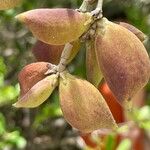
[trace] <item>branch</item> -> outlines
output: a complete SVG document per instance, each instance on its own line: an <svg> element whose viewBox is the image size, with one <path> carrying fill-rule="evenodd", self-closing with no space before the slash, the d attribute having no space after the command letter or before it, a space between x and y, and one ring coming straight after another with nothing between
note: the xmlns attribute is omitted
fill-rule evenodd
<svg viewBox="0 0 150 150"><path fill-rule="evenodd" d="M97 7L96 8L100 9L102 11L103 0L98 0Z"/></svg>
<svg viewBox="0 0 150 150"><path fill-rule="evenodd" d="M69 43L66 43L61 55L60 61L58 65L53 65L51 64L47 66L49 68L45 74L45 75L54 74L58 73L58 74L62 72L66 69L67 61L69 58L71 54L71 52L73 45Z"/></svg>
<svg viewBox="0 0 150 150"><path fill-rule="evenodd" d="M83 1L79 9L78 10L78 11L83 12L91 12L92 15L97 18L97 19L102 18L103 14L102 16L102 10L103 0L83 0Z"/></svg>
<svg viewBox="0 0 150 150"><path fill-rule="evenodd" d="M65 70L67 64L67 60L68 60L71 54L71 51L73 47L73 45L69 43L66 43L62 53L61 56L60 61L58 65L58 72L61 72Z"/></svg>
<svg viewBox="0 0 150 150"><path fill-rule="evenodd" d="M103 0L98 0L97 5L95 9L96 10L94 10L90 13L97 18L98 18L98 19L103 17L102 12Z"/></svg>
<svg viewBox="0 0 150 150"><path fill-rule="evenodd" d="M54 68L50 68L52 67L52 65L51 65L47 67L51 69L49 69L48 70L45 74L46 75L56 73L60 73L64 71L66 69L67 61L69 58L71 54L72 46L73 48L72 44L68 43L66 43L63 51L61 55L60 61L58 65L53 65L53 67ZM102 10L103 0L83 0L83 2L81 6L78 11L85 12L90 11L88 10L92 9L91 14L93 15L93 20L96 20L102 17ZM85 36L85 39L91 36L94 36L95 32L95 26L92 30L92 27L85 35L84 34L82 38L84 39ZM92 6L94 5L93 4L97 3L96 8ZM95 8L94 11L93 8ZM93 26L95 25L94 23Z"/></svg>

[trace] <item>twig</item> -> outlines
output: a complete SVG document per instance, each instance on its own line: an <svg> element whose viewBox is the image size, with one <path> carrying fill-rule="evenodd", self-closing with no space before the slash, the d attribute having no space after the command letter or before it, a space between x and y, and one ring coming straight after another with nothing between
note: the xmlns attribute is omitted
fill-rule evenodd
<svg viewBox="0 0 150 150"><path fill-rule="evenodd" d="M66 43L62 53L61 56L60 61L58 65L58 70L56 71L60 72L64 71L66 67L67 63L67 61L69 58L71 54L71 52L73 45L69 43Z"/></svg>
<svg viewBox="0 0 150 150"><path fill-rule="evenodd" d="M83 1L79 9L78 10L78 11L83 12L88 12L93 10L94 6L93 6L95 2L96 4L97 0L83 0Z"/></svg>
<svg viewBox="0 0 150 150"><path fill-rule="evenodd" d="M103 0L98 0L97 5L95 9L96 10L94 10L90 13L97 18L100 19L98 18L102 18L103 14L102 16L102 12Z"/></svg>
<svg viewBox="0 0 150 150"><path fill-rule="evenodd" d="M102 18L103 14L102 16L102 10L103 0L83 0L83 1L79 9L78 10L78 11L83 12L91 12L92 15L97 18ZM97 3L96 7L95 9L95 5L93 4Z"/></svg>
<svg viewBox="0 0 150 150"><path fill-rule="evenodd" d="M55 74L59 74L58 75L66 69L67 61L69 58L71 54L71 52L73 45L69 43L66 43L61 55L60 61L58 65L47 64L49 65L46 67L50 68L45 72L45 75Z"/></svg>
<svg viewBox="0 0 150 150"><path fill-rule="evenodd" d="M71 54L72 46L73 48L72 44L68 43L66 43L63 51L61 55L60 61L58 65L56 66L54 65L52 69L51 67L53 66L50 66L50 70L49 68L48 71L44 74L46 75L55 73L59 73L58 74L62 72L66 69L67 61L69 58ZM89 11L89 8L94 6L91 6L95 3L97 4L95 9L92 11L91 12L92 16L93 14L93 19L94 21L102 17L102 10L103 0L83 0L83 2L81 6L78 11L80 11L84 12ZM95 32L94 33L95 29L93 30L94 29L88 31L90 32L87 32L87 35L85 32L85 38L86 38L92 35L93 36Z"/></svg>

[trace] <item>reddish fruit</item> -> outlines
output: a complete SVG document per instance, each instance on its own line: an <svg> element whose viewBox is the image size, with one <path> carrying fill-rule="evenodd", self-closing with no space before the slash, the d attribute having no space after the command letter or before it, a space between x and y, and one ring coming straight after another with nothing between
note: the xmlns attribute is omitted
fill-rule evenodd
<svg viewBox="0 0 150 150"><path fill-rule="evenodd" d="M96 148L97 147L97 143L91 138L91 134L90 133L88 134L82 134L80 135L84 141L86 145L92 148Z"/></svg>

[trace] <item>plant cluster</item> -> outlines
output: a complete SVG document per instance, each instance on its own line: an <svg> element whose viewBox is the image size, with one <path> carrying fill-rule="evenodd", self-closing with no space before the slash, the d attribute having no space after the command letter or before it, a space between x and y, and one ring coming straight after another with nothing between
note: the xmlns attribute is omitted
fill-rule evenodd
<svg viewBox="0 0 150 150"><path fill-rule="evenodd" d="M76 10L72 9L60 8L52 9L46 8L31 10L20 14L16 16L17 19L25 24L37 39L39 40L32 51L40 62L29 64L23 68L18 77L21 90L19 100L13 105L16 107L20 107L31 108L36 107L43 103L52 93L56 87L59 87L60 104L64 117L68 122L71 125L83 133L89 133L102 128L116 129L118 126L105 100L97 88L101 83L102 79L105 80L116 98L119 104L128 109L128 103L135 94L146 85L149 80L150 74L150 61L146 50L142 42L144 41L146 37L143 33L133 26L123 22L115 23L110 21L102 15L102 8L103 0L84 0L80 8ZM70 74L67 68L69 64L76 56L80 49L81 43L84 43L86 47L86 60L87 80L85 80ZM0 2L0 9L4 8L13 7L18 4L18 1L5 0Z"/></svg>

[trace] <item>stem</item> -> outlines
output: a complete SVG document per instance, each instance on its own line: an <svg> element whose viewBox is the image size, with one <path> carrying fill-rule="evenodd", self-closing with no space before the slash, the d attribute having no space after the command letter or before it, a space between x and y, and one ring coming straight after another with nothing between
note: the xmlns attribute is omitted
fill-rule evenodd
<svg viewBox="0 0 150 150"><path fill-rule="evenodd" d="M93 17L94 19L92 20L96 20L100 18L101 16L102 18L102 10L103 0L83 0L83 4L82 2L80 9L79 7L79 11L84 12L91 10L91 7L93 11L90 13L95 17ZM73 45L69 43L66 43L62 53L61 56L59 64L57 66L53 66L53 69L48 69L48 71L44 74L46 75L56 73L60 73L64 71L66 69L67 61L69 58L71 54L71 52ZM87 33L87 36L85 33L85 37L87 37L92 34L92 37L94 33L92 29L92 33ZM93 8L94 8L93 5L95 3L97 2L96 8L94 11Z"/></svg>
<svg viewBox="0 0 150 150"><path fill-rule="evenodd" d="M58 74L62 72L66 69L67 62L71 54L71 52L73 45L69 43L66 43L61 55L60 61L58 65L57 66L55 65L50 64L46 67L50 68L45 72L45 75L56 74Z"/></svg>
<svg viewBox="0 0 150 150"><path fill-rule="evenodd" d="M58 72L61 72L65 70L67 64L67 60L68 60L71 54L71 52L73 45L69 43L66 43L62 53L61 56L60 61L58 65Z"/></svg>
<svg viewBox="0 0 150 150"><path fill-rule="evenodd" d="M95 9L96 10L94 10L90 13L98 19L102 18L103 14L102 16L102 10L103 0L98 0L97 5Z"/></svg>
<svg viewBox="0 0 150 150"><path fill-rule="evenodd" d="M93 7L94 3L98 0L83 0L83 1L79 9L79 11L84 12L88 12L93 10L94 6Z"/></svg>
<svg viewBox="0 0 150 150"><path fill-rule="evenodd" d="M87 0L89 4L92 4L96 2L98 0Z"/></svg>
<svg viewBox="0 0 150 150"><path fill-rule="evenodd" d="M102 10L103 0L98 0L97 7L95 8L99 8L102 13Z"/></svg>
<svg viewBox="0 0 150 150"><path fill-rule="evenodd" d="M91 12L91 14L95 17L97 18L95 19L99 19L102 18L103 14L102 16L102 10L103 0L83 0L83 1L79 9L78 10L82 12ZM95 9L95 2L97 4Z"/></svg>
<svg viewBox="0 0 150 150"><path fill-rule="evenodd" d="M87 12L87 8L89 4L88 4L87 0L83 0L83 1L79 9L79 11L83 12Z"/></svg>

